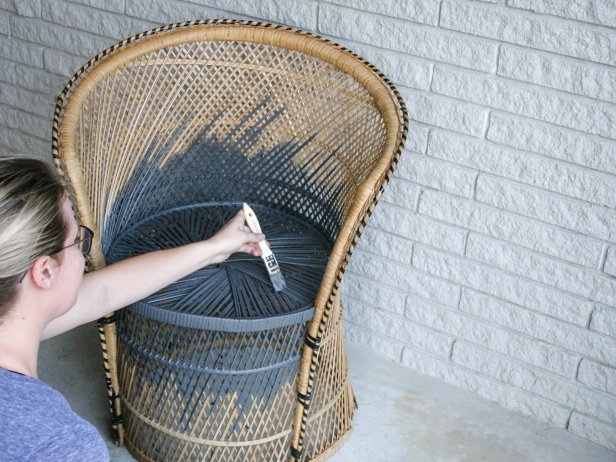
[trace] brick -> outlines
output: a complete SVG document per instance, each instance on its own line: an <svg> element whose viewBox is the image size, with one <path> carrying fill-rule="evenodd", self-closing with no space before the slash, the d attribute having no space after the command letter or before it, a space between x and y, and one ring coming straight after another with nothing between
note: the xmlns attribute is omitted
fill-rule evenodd
<svg viewBox="0 0 616 462"><path fill-rule="evenodd" d="M78 31L64 26L30 18L15 17L13 23L13 35L18 38L34 43L48 46L52 44L54 48L72 54L80 56L92 56L105 49L114 43L114 39L99 36L82 31Z"/></svg>
<svg viewBox="0 0 616 462"><path fill-rule="evenodd" d="M422 124L412 119L409 123L409 134L405 146L408 151L411 151L416 153L425 154L427 150L428 139L430 127ZM401 161L401 164L407 156L403 154Z"/></svg>
<svg viewBox="0 0 616 462"><path fill-rule="evenodd" d="M380 335L362 326L347 321L345 324L344 334L347 341L368 346L372 350L398 362L400 361L400 359L404 345L400 342L393 341L389 338Z"/></svg>
<svg viewBox="0 0 616 462"><path fill-rule="evenodd" d="M16 12L16 9L15 0L0 0L0 10L4 10L12 12Z"/></svg>
<svg viewBox="0 0 616 462"><path fill-rule="evenodd" d="M413 210L416 210L421 191L421 187L403 179L394 176L391 179L382 197L382 201L393 204Z"/></svg>
<svg viewBox="0 0 616 462"><path fill-rule="evenodd" d="M344 297L349 296L361 301L374 305L383 309L400 315L404 315L405 307L406 294L403 292L390 287L385 287L371 280L350 272L346 272L343 284L343 293Z"/></svg>
<svg viewBox="0 0 616 462"><path fill-rule="evenodd" d="M0 36L0 58L3 58L20 63L26 64L34 67L43 68L43 54L44 48L24 41L11 38L10 37Z"/></svg>
<svg viewBox="0 0 616 462"><path fill-rule="evenodd" d="M580 0L564 2L556 2L549 0L508 0L507 6L529 10L536 13L547 14L566 18L575 19L594 24L600 24L613 27L616 27L616 12L612 0Z"/></svg>
<svg viewBox="0 0 616 462"><path fill-rule="evenodd" d="M482 136L488 115L488 110L476 105L439 96L432 94L423 93L404 88L399 88L400 92L403 96L407 104L409 112L413 120L443 128L456 132L471 135L477 137Z"/></svg>
<svg viewBox="0 0 616 462"><path fill-rule="evenodd" d="M380 70L392 81L398 85L402 85L421 90L429 90L433 64L426 60L408 55L404 53L386 50L359 43L346 40L336 39L337 42L349 49L375 66Z"/></svg>
<svg viewBox="0 0 616 462"><path fill-rule="evenodd" d="M524 390L592 415L611 423L616 423L616 399L607 395L594 392L583 387L571 380L566 380L551 373L540 370L532 366L526 366L514 360L502 356L498 354L462 341L456 341L453 348L452 361L477 372Z"/></svg>
<svg viewBox="0 0 616 462"><path fill-rule="evenodd" d="M563 349L496 326L459 311L450 309L416 297L409 297L407 301L406 317L414 321L503 354L516 359L542 368L563 376L573 378L579 361L579 356Z"/></svg>
<svg viewBox="0 0 616 462"><path fill-rule="evenodd" d="M424 243L441 249L460 254L464 253L464 248L466 237L466 230L436 221L428 217L416 214L415 212L385 203L374 213L372 224L377 227L391 233L396 234L405 238Z"/></svg>
<svg viewBox="0 0 616 462"><path fill-rule="evenodd" d="M5 35L11 35L10 24L10 20L12 16L12 15L6 12L0 11L0 34Z"/></svg>
<svg viewBox="0 0 616 462"><path fill-rule="evenodd" d="M473 259L489 264L495 267L557 288L574 294L610 305L616 305L616 279L603 276L597 270L583 268L532 252L522 248L504 243L475 233L471 233L468 240L466 256Z"/></svg>
<svg viewBox="0 0 616 462"><path fill-rule="evenodd" d="M46 139L50 138L51 132L51 126L50 121L30 113L24 112L18 109L3 105L0 108L0 124L8 127L42 139Z"/></svg>
<svg viewBox="0 0 616 462"><path fill-rule="evenodd" d="M591 358L616 366L616 340L589 330L522 307L469 289L463 289L460 305L460 310L486 320L546 342L572 351Z"/></svg>
<svg viewBox="0 0 616 462"><path fill-rule="evenodd" d="M576 198L612 207L616 206L616 176L575 166L539 155L521 151L503 148L478 140L434 129L430 134L428 154L435 157L493 174L564 194Z"/></svg>
<svg viewBox="0 0 616 462"><path fill-rule="evenodd" d="M16 150L12 147L3 145L0 142L0 150L2 153L2 155L11 156L16 155L16 156L21 154L20 152ZM0 137L1 139L2 135L0 132Z"/></svg>
<svg viewBox="0 0 616 462"><path fill-rule="evenodd" d="M435 66L432 88L434 93L452 97L502 110L613 139L616 139L616 106L560 92L522 83L514 83L510 80L501 77L468 71Z"/></svg>
<svg viewBox="0 0 616 462"><path fill-rule="evenodd" d="M126 3L126 15L151 21L157 24L171 23L192 20L196 18L216 18L218 17L247 19L240 15L222 11L219 9L182 1L178 1L170 2L166 0L131 0Z"/></svg>
<svg viewBox="0 0 616 462"><path fill-rule="evenodd" d="M614 368L608 367L590 360L583 359L580 365L577 378L581 382L589 386L606 392L610 394L616 394L616 369Z"/></svg>
<svg viewBox="0 0 616 462"><path fill-rule="evenodd" d="M41 0L16 0L15 4L17 12L20 16L32 17L41 18Z"/></svg>
<svg viewBox="0 0 616 462"><path fill-rule="evenodd" d="M612 246L608 247L604 269L605 272L613 276L616 276L616 246L612 245Z"/></svg>
<svg viewBox="0 0 616 462"><path fill-rule="evenodd" d="M55 101L54 97L27 90L18 86L3 82L0 86L0 103L15 107L34 114L44 117L51 121Z"/></svg>
<svg viewBox="0 0 616 462"><path fill-rule="evenodd" d="M440 0L419 0L411 2L400 2L396 0L385 0L378 2L374 2L370 0L332 0L331 3L363 11L367 11L393 17L404 19L418 23L429 24L434 26L438 25L438 17Z"/></svg>
<svg viewBox="0 0 616 462"><path fill-rule="evenodd" d="M409 157L409 161L399 166L397 174L401 177L422 185L465 197L472 197L474 185L477 175L476 171L463 168L451 163L442 161L423 155L409 153L406 157Z"/></svg>
<svg viewBox="0 0 616 462"><path fill-rule="evenodd" d="M497 44L493 42L428 26L382 16L374 14L322 3L319 10L319 31L322 33L387 49L397 51L432 60L439 61L488 72L494 70L496 64Z"/></svg>
<svg viewBox="0 0 616 462"><path fill-rule="evenodd" d="M528 216L591 236L610 241L616 241L616 211L610 209L563 197L527 186L481 174L478 179L476 193L476 200L488 204Z"/></svg>
<svg viewBox="0 0 616 462"><path fill-rule="evenodd" d="M310 30L316 30L317 26L317 2L313 0L287 0L283 2L268 0L254 0L250 2L238 2L235 0L198 0L195 2L232 12L246 15Z"/></svg>
<svg viewBox="0 0 616 462"><path fill-rule="evenodd" d="M367 278L424 298L434 300L446 305L457 306L460 290L458 286L434 277L423 272L415 270L407 265L399 264L367 252L359 250L354 253L349 267L351 271Z"/></svg>
<svg viewBox="0 0 616 462"><path fill-rule="evenodd" d="M76 3L97 8L108 11L112 11L122 13L125 11L125 0L69 0L73 3Z"/></svg>
<svg viewBox="0 0 616 462"><path fill-rule="evenodd" d="M510 242L575 263L591 267L596 267L602 253L603 243L595 239L534 220L473 201L438 192L423 191L419 205L419 212L423 214Z"/></svg>
<svg viewBox="0 0 616 462"><path fill-rule="evenodd" d="M443 360L435 356L429 355L405 346L402 355L402 363L427 375L438 378L454 385L460 386L490 400L498 403L505 408L538 418L563 428L565 427L570 412L568 408L552 401L518 389L490 378L486 377L452 363Z"/></svg>
<svg viewBox="0 0 616 462"><path fill-rule="evenodd" d="M616 71L613 67L585 62L552 54L525 49L504 44L501 48L499 57L498 74L510 78L540 85L610 102L616 102Z"/></svg>
<svg viewBox="0 0 616 462"><path fill-rule="evenodd" d="M58 93L65 83L65 78L63 77L51 74L43 70L16 63L0 58L0 81L11 83L33 91L52 95Z"/></svg>
<svg viewBox="0 0 616 462"><path fill-rule="evenodd" d="M532 14L507 8L459 0L446 0L442 6L440 26L445 28L516 44L611 65L616 64L616 35L614 31L563 19Z"/></svg>
<svg viewBox="0 0 616 462"><path fill-rule="evenodd" d="M573 411L567 429L573 434L589 440L609 449L616 451L616 425L611 425L588 416Z"/></svg>
<svg viewBox="0 0 616 462"><path fill-rule="evenodd" d="M51 156L50 151L51 149L49 140L43 140L24 133L18 130L11 129L5 126L0 125L0 146L5 146L9 149L2 148L3 152L8 153L7 151L17 154L22 154L33 155L46 160L50 160Z"/></svg>
<svg viewBox="0 0 616 462"><path fill-rule="evenodd" d="M381 310L375 307L349 297L346 304L347 311L346 313L348 320L356 324L367 326L381 335L387 336L406 345L410 345L414 347L442 357L448 357L452 338L448 335L440 333L432 329L418 325L396 315Z"/></svg>
<svg viewBox="0 0 616 462"><path fill-rule="evenodd" d="M390 233L384 232L373 226L368 226L362 235L359 248L368 250L381 256L403 263L410 264L412 255L412 243L408 240ZM379 212L375 212L376 216Z"/></svg>
<svg viewBox="0 0 616 462"><path fill-rule="evenodd" d="M59 2L54 0L43 0L42 16L45 20L73 28L112 38L116 40L120 40L151 28L153 25L149 22L79 5L71 4L63 1Z"/></svg>
<svg viewBox="0 0 616 462"><path fill-rule="evenodd" d="M89 58L82 56L77 56L53 49L46 49L44 55L44 61L45 69L55 74L66 76L67 79L83 66L89 59Z"/></svg>
<svg viewBox="0 0 616 462"><path fill-rule="evenodd" d="M475 263L465 258L452 255L426 248L419 244L414 247L413 262L413 267L457 284L485 292L503 299L578 325L585 326L594 306L591 302L565 294L561 292L527 280L523 280L516 276L512 276L487 265Z"/></svg>
<svg viewBox="0 0 616 462"><path fill-rule="evenodd" d="M492 112L487 137L490 141L520 149L534 152L609 173L616 174L616 143L576 131L570 130L507 114Z"/></svg>
<svg viewBox="0 0 616 462"><path fill-rule="evenodd" d="M600 306L595 309L592 315L590 326L590 329L616 338L616 308L607 306Z"/></svg>

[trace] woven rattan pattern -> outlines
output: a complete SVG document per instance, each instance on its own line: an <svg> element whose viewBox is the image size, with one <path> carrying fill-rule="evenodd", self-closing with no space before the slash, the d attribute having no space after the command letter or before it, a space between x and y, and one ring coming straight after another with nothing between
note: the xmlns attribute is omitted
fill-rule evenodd
<svg viewBox="0 0 616 462"><path fill-rule="evenodd" d="M305 322L261 331L233 333L180 327L149 320L125 310L118 328L120 359L119 370L125 407L125 424L127 437L149 460L273 460L288 449L295 399L296 375Z"/></svg>
<svg viewBox="0 0 616 462"><path fill-rule="evenodd" d="M165 26L120 42L91 60L73 77L59 97L54 120L52 146L59 172L66 175L73 189L80 219L108 237L106 223L121 190L148 153L167 151L159 160L159 166L174 156L180 155L198 136L203 126L211 122L211 133L219 140L235 141L248 138L244 153L247 159L290 142L302 147L293 161L315 174L303 190L311 196L318 190L321 200L320 207L298 197L286 200L280 184L295 185L296 179L283 177L269 184L263 203L318 223L335 243L317 300L315 315L308 328L311 347L304 346L298 384L298 401L291 441L293 458L313 458L350 428L352 397L349 387L339 386L343 391L338 402L318 409L315 386L347 373L341 341L341 323L335 323L341 277L352 252L400 154L406 135L406 112L397 91L377 70L341 47L307 33L267 24L219 20L199 21ZM108 353L110 396L115 414L119 413L117 374L114 365L114 324L110 319L101 321L103 347ZM316 420L312 416L341 415L337 422L323 423L309 434L324 435L324 440L315 443L312 435L303 449L307 426ZM192 31L200 32L200 38L189 37L185 45L170 44L169 38ZM264 130L258 138L246 136L249 130L265 121L275 130ZM89 263L95 268L104 265L100 243ZM148 214L161 207L156 198L148 198ZM197 42L213 40L199 31L200 27L212 33L214 46ZM130 220L139 217L139 212L126 208ZM239 40L221 40L228 35L245 38ZM315 341L324 343L320 350L314 348ZM327 353L327 347L338 350L336 355ZM289 454L280 449L281 460ZM330 378L317 379L317 372ZM113 424L121 432L118 419Z"/></svg>

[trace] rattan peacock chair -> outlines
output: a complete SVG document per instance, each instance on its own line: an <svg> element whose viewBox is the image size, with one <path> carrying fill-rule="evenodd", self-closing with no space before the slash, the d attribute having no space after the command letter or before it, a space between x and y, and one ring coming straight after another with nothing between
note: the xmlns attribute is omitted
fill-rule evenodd
<svg viewBox="0 0 616 462"><path fill-rule="evenodd" d="M340 284L352 252L397 163L408 130L404 103L395 88L378 70L348 50L321 37L284 26L236 20L202 20L163 26L121 41L91 59L71 79L58 97L53 124L52 149L57 171L66 179L78 219L96 232L88 267L93 270L128 256L207 238L246 202L254 207L287 281L287 290L274 292L258 258L235 255L222 265L207 267L144 300L99 321L115 439L141 460L303 460L324 459L339 447L350 432L355 403L349 381L343 340Z"/></svg>

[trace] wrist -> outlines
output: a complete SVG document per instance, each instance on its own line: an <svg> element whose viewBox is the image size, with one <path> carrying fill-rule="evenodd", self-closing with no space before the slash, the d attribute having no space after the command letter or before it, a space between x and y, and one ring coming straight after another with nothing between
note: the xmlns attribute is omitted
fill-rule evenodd
<svg viewBox="0 0 616 462"><path fill-rule="evenodd" d="M200 258L198 262L198 266L199 268L213 264L218 263L216 260L216 245L211 239L207 239L209 240L200 241L193 244L194 248L195 249L191 249L197 256L198 254Z"/></svg>

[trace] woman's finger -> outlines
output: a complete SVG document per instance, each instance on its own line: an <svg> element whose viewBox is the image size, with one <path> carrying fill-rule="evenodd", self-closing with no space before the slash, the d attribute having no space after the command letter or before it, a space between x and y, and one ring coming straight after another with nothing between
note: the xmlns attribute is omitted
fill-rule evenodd
<svg viewBox="0 0 616 462"><path fill-rule="evenodd" d="M245 241L249 243L255 243L255 244L265 239L265 235L260 233L254 233L248 232Z"/></svg>

